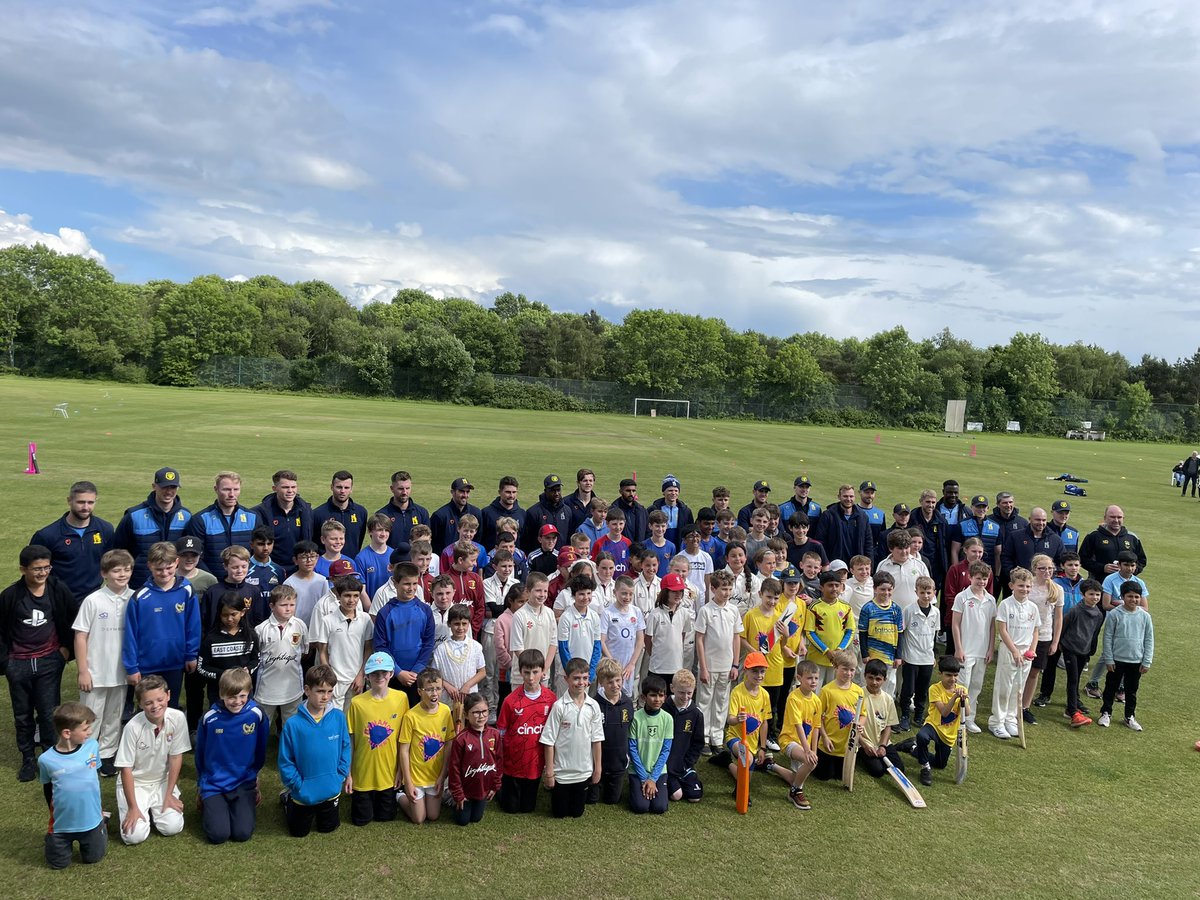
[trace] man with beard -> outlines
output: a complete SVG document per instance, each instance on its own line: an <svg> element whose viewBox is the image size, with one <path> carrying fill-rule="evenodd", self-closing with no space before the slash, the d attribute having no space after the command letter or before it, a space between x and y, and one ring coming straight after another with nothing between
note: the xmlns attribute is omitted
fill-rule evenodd
<svg viewBox="0 0 1200 900"><path fill-rule="evenodd" d="M272 528L274 535L274 544L271 554L272 561L289 576L297 569L293 559L295 543L308 539L313 530L313 513L311 505L298 494L298 476L292 470L278 470L272 477L273 489L254 510L262 525ZM343 549L351 555L356 551Z"/></svg>
<svg viewBox="0 0 1200 900"><path fill-rule="evenodd" d="M993 574L996 574L995 563L995 549L1002 535L1001 526L987 515L989 499L984 495L976 495L971 499L970 516L962 519L952 535L948 562L952 565L962 559L961 550L963 544L969 537L977 537L984 543L984 552L983 561L993 568Z"/></svg>
<svg viewBox="0 0 1200 900"><path fill-rule="evenodd" d="M98 493L95 484L89 481L78 481L71 486L68 496L68 510L63 516L36 532L29 544L49 549L55 577L67 585L71 591L77 605L101 584L100 560L104 553L113 547L114 527L108 522L93 515Z"/></svg>
<svg viewBox="0 0 1200 900"><path fill-rule="evenodd" d="M523 529L526 512L518 503L519 481L515 476L507 475L500 479L498 487L498 495L490 504L481 510L480 521L480 533L477 538L489 553L496 547L496 523L502 518L511 518L516 521L519 533Z"/></svg>
<svg viewBox="0 0 1200 900"><path fill-rule="evenodd" d="M876 484L870 480L861 482L859 489L859 506L867 516L870 525L873 544L875 548L875 557L872 563L876 565L887 554L886 543L883 538L883 534L886 529L886 515L884 511L874 505L876 493Z"/></svg>
<svg viewBox="0 0 1200 900"><path fill-rule="evenodd" d="M571 509L562 500L563 486L560 477L554 473L544 477L544 490L538 501L527 510L522 538L522 549L529 553L539 547L538 535L545 524L554 525L557 530L556 548L561 548L569 544L570 536Z"/></svg>
<svg viewBox="0 0 1200 900"><path fill-rule="evenodd" d="M1050 557L1058 566L1063 552L1063 545L1058 535L1049 529L1045 509L1035 508L1030 511L1029 524L1025 529L1008 533L1000 547L1000 567L1002 583L1007 583L1008 574L1014 567L1021 567L1032 570L1032 558L1038 554L1044 554Z"/></svg>
<svg viewBox="0 0 1200 900"><path fill-rule="evenodd" d="M392 498L386 506L376 511L392 520L392 527L387 544L396 550L402 544L406 546L411 544L409 535L413 526L420 524L430 526L429 511L411 499L412 477L407 471L399 470L392 475L390 486ZM442 548L433 547L435 557Z"/></svg>
<svg viewBox="0 0 1200 900"><path fill-rule="evenodd" d="M469 503L469 497L474 488L467 478L460 476L453 481L450 487L451 493L451 500L435 511L430 518L434 553L440 553L458 541L458 521L463 516L469 514L481 521L482 514L479 508Z"/></svg>
<svg viewBox="0 0 1200 900"><path fill-rule="evenodd" d="M144 586L150 574L146 562L146 555L153 544L160 541L175 542L181 538L192 514L178 499L180 480L178 471L170 467L159 468L154 475L151 492L145 501L127 510L115 529L113 547L126 550L134 557L134 564L129 584L135 591Z"/></svg>
<svg viewBox="0 0 1200 900"><path fill-rule="evenodd" d="M629 539L634 546L642 544L648 536L648 510L637 501L637 481L631 477L621 480L619 487L619 497L614 504L625 514L625 525L622 534Z"/></svg>
<svg viewBox="0 0 1200 900"><path fill-rule="evenodd" d="M766 506L769 501L770 485L766 480L758 480L753 487L753 498L751 502L740 509L737 515L737 524L749 532L751 516L755 510ZM781 521L788 521L783 518L783 510L781 506Z"/></svg>
<svg viewBox="0 0 1200 900"><path fill-rule="evenodd" d="M1065 500L1055 500L1051 507L1052 519L1048 525L1049 529L1059 536L1063 546L1064 551L1079 551L1080 532L1067 523L1071 513L1071 505Z"/></svg>
<svg viewBox="0 0 1200 900"><path fill-rule="evenodd" d="M258 515L252 510L240 505L241 478L236 472L224 471L218 473L214 481L215 502L192 516L185 530L185 534L199 537L204 545L200 565L220 581L225 580L226 572L221 553L227 548L235 545L250 550L252 533L260 522Z"/></svg>
<svg viewBox="0 0 1200 900"><path fill-rule="evenodd" d="M366 508L352 500L353 476L349 471L339 470L333 474L331 481L331 495L326 502L313 509L313 532L310 539L318 543L323 554L326 550L319 539L321 526L327 521L334 520L342 524L345 530L346 542L342 552L349 556L356 556L362 547L366 536L366 525L368 514Z"/></svg>
<svg viewBox="0 0 1200 900"><path fill-rule="evenodd" d="M874 560L874 548L868 516L855 504L855 493L852 485L844 484L839 487L837 504L824 510L819 518L816 538L824 545L828 558L847 560L856 555L863 555Z"/></svg>
<svg viewBox="0 0 1200 900"><path fill-rule="evenodd" d="M911 525L920 529L925 534L921 554L936 585L943 585L947 568L947 536L948 528L936 512L937 496L933 490L927 489L920 494L920 505L911 515Z"/></svg>
<svg viewBox="0 0 1200 900"><path fill-rule="evenodd" d="M1138 537L1123 525L1124 515L1120 506L1112 505L1106 508L1104 522L1084 538L1079 550L1082 563L1091 578L1101 582L1110 574L1118 570L1117 556L1122 551L1132 551L1138 559L1135 574L1140 574L1147 564L1146 555Z"/></svg>
<svg viewBox="0 0 1200 900"><path fill-rule="evenodd" d="M943 482L943 495L935 507L935 511L947 527L946 534L951 534L962 520L971 515L970 508L959 499L959 483L953 479L948 479Z"/></svg>
<svg viewBox="0 0 1200 900"><path fill-rule="evenodd" d="M822 511L822 506L811 499L809 495L812 484L805 473L796 477L794 481L794 496L780 505L780 513L781 521L785 523L789 522L793 513L801 511L807 515L810 521L810 528L815 526Z"/></svg>

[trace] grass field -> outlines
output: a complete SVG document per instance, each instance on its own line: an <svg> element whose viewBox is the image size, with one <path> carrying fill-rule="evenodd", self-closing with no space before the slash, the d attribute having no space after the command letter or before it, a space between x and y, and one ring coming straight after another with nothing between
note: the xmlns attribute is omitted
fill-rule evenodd
<svg viewBox="0 0 1200 900"><path fill-rule="evenodd" d="M344 466L355 473L356 499L373 511L384 504L390 472L403 467L414 474L414 498L432 510L446 501L450 480L465 473L479 486L472 500L487 505L502 474L521 479L523 506L535 501L544 474L556 471L569 485L580 465L597 470L599 495L613 498L618 480L636 470L648 503L666 471L682 479L684 501L698 509L715 483L728 485L740 507L756 478L767 477L784 500L796 473L809 473L818 502L830 502L840 481L876 480L884 509L955 476L964 494L1012 489L1023 512L1061 496L1062 485L1044 477L1068 471L1090 479L1087 499L1073 499L1072 523L1085 533L1097 526L1106 503L1118 502L1146 547L1157 642L1156 661L1141 690L1142 735L1118 726L1071 731L1062 718L1063 688L1029 731L1027 752L983 734L972 739L970 779L960 787L944 772L924 792L929 808L911 810L891 785L860 775L852 796L838 786L812 783L810 813L792 810L780 781L755 782L750 816L735 815L728 775L702 764L709 793L702 803L655 818L636 818L623 808L590 808L581 822L556 823L545 813L511 818L492 809L479 826L380 824L297 841L286 836L277 804L264 802L255 838L246 846L206 847L194 815L183 835L125 849L115 837L103 864L52 874L41 860L46 811L38 784L18 784L6 688L0 696L0 882L28 896L183 897L272 890L282 896L522 897L794 895L814 897L1195 896L1200 882L1197 721L1188 704L1195 694L1193 600L1184 580L1195 559L1197 504L1168 487L1169 469L1186 452L1173 446L1083 443L1008 435L938 436L791 426L510 411L388 401L175 389L0 377L0 484L5 508L0 537L10 551L0 568L5 585L17 577L16 553L34 530L62 513L68 484L85 477L101 486L97 514L115 523L126 507L145 498L154 469L168 464L181 470L181 500L195 511L212 501L211 476L222 467L240 470L249 506L267 492L275 468L294 468L308 501L324 502L331 472ZM43 475L23 476L27 442L36 440ZM264 798L278 792L273 752L263 775ZM182 783L189 807L195 792L190 755ZM64 699L75 695L73 663L64 680ZM67 401L70 419L52 416L53 405ZM114 780L103 781L106 806L112 808ZM990 709L990 677L982 707Z"/></svg>

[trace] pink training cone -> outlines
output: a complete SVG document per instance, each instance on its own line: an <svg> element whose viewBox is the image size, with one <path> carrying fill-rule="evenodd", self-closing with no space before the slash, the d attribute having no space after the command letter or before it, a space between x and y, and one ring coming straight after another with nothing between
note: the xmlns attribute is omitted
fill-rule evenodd
<svg viewBox="0 0 1200 900"><path fill-rule="evenodd" d="M973 443L970 448L969 457L974 458L977 456L977 451L976 444Z"/></svg>
<svg viewBox="0 0 1200 900"><path fill-rule="evenodd" d="M28 445L28 463L24 474L31 475L35 475L40 474L40 470L38 466L36 455L36 443L30 442Z"/></svg>
<svg viewBox="0 0 1200 900"><path fill-rule="evenodd" d="M881 436L878 432L875 436L875 444L879 445L880 443L881 445Z"/></svg>

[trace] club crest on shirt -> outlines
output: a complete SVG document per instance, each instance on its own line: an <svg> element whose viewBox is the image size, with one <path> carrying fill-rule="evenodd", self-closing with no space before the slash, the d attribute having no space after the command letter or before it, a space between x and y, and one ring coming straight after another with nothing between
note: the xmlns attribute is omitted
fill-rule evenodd
<svg viewBox="0 0 1200 900"><path fill-rule="evenodd" d="M253 722L242 724L242 729L244 734L248 735L253 734L256 728L257 723Z"/></svg>
<svg viewBox="0 0 1200 900"><path fill-rule="evenodd" d="M182 602L175 604L175 609L177 613L182 614L185 609L185 603Z"/></svg>
<svg viewBox="0 0 1200 900"><path fill-rule="evenodd" d="M92 536L92 544L102 544L102 537L100 533L94 533Z"/></svg>
<svg viewBox="0 0 1200 900"><path fill-rule="evenodd" d="M298 646L301 641L301 635L297 632L292 634L291 639L293 646Z"/></svg>

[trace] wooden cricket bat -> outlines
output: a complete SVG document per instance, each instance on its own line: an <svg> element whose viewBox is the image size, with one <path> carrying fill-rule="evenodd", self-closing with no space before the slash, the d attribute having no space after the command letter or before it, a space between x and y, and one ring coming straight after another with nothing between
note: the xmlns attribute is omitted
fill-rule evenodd
<svg viewBox="0 0 1200 900"><path fill-rule="evenodd" d="M744 718L741 724L741 751L738 758L738 765L736 785L735 804L737 812L743 815L747 814L749 805L750 771L750 752L748 746L746 724ZM741 708L740 713L745 714L745 708Z"/></svg>
<svg viewBox="0 0 1200 900"><path fill-rule="evenodd" d="M1016 686L1016 699L1017 713L1016 717L1018 732L1018 741L1021 749L1027 749L1024 718L1023 694L1024 692L1024 681L1018 678L1018 683Z"/></svg>
<svg viewBox="0 0 1200 900"><path fill-rule="evenodd" d="M955 759L955 784L962 784L966 778L968 767L967 731L966 725L967 711L967 702L965 697L960 705L960 723L957 736Z"/></svg>
<svg viewBox="0 0 1200 900"><path fill-rule="evenodd" d="M860 719L865 697L860 696L856 709L854 720L851 726L851 731L847 743L843 766L842 779L844 785L848 791L853 791L854 774L859 744L858 732Z"/></svg>
<svg viewBox="0 0 1200 900"><path fill-rule="evenodd" d="M912 783L905 774L895 767L885 755L882 759L888 774L899 787L913 808L926 808L927 804L920 792Z"/></svg>

